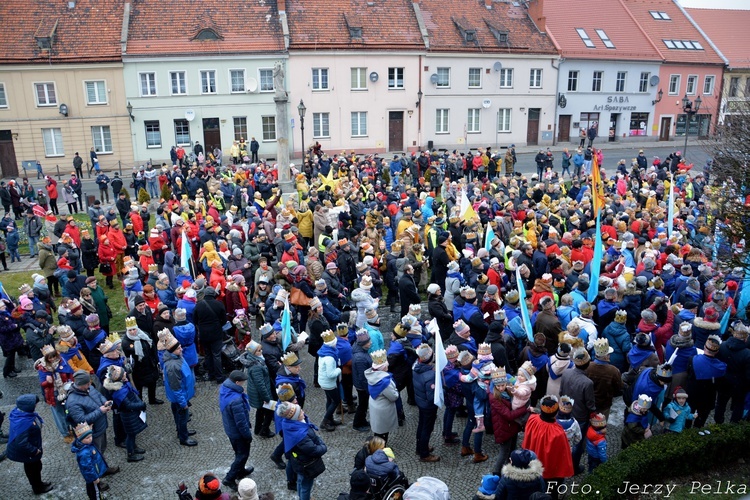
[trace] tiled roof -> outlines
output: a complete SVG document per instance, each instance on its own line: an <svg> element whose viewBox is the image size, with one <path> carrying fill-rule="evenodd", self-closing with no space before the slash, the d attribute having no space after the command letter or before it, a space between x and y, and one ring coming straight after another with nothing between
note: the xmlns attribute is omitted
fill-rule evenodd
<svg viewBox="0 0 750 500"><path fill-rule="evenodd" d="M130 18L126 55L170 56L203 54L216 55L227 55L247 53L280 52L284 50L283 36L275 0L222 0L207 2L200 0L134 0ZM211 30L216 34L212 39Z"/></svg>
<svg viewBox="0 0 750 500"><path fill-rule="evenodd" d="M411 0L286 0L286 10L290 34L290 50L301 49L348 49L373 48L419 50L425 49ZM351 36L350 28L361 28L361 38Z"/></svg>
<svg viewBox="0 0 750 500"><path fill-rule="evenodd" d="M657 61L663 59L649 39L639 27L619 0L601 0L593 2L589 0L546 0L543 5L547 28L559 46L565 58ZM596 30L602 30L615 47L607 49ZM584 29L594 47L588 48L576 29Z"/></svg>
<svg viewBox="0 0 750 500"><path fill-rule="evenodd" d="M463 52L528 53L557 54L557 51L549 37L539 31L528 15L526 8L512 3L495 1L489 2L491 9L487 9L485 0L418 0L419 4L429 36L431 51ZM475 31L467 42L466 31Z"/></svg>
<svg viewBox="0 0 750 500"><path fill-rule="evenodd" d="M0 63L6 64L80 62L108 62L121 60L120 49L120 39L125 0L76 0L74 8L69 8L66 0L1 0L0 5L0 17L2 24L0 31ZM40 44L45 44L45 39L51 40L51 50L41 49Z"/></svg>
<svg viewBox="0 0 750 500"><path fill-rule="evenodd" d="M750 69L750 32L747 28L750 24L750 10L691 9L686 9L688 13L729 61L730 69Z"/></svg>
<svg viewBox="0 0 750 500"><path fill-rule="evenodd" d="M642 27L662 54L665 62L674 63L723 64L721 57L713 50L708 42L672 0L622 0L634 18ZM698 41L703 50L670 49L663 40ZM650 12L662 12L667 14L669 20L656 20Z"/></svg>

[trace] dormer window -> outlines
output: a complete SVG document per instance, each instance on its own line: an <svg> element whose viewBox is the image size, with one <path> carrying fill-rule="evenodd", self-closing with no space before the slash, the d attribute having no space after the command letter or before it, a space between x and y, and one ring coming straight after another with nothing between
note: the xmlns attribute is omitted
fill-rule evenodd
<svg viewBox="0 0 750 500"><path fill-rule="evenodd" d="M363 22L360 17L355 14L348 13L344 15L344 19L349 31L350 38L362 40L363 36Z"/></svg>
<svg viewBox="0 0 750 500"><path fill-rule="evenodd" d="M501 27L492 24L485 19L485 22L490 31L497 41L498 43L503 44L509 44L509 33Z"/></svg>
<svg viewBox="0 0 750 500"><path fill-rule="evenodd" d="M361 39L362 37L362 28L360 27L349 27L349 31L351 39L352 38Z"/></svg>
<svg viewBox="0 0 750 500"><path fill-rule="evenodd" d="M591 48L595 48L595 46L593 42L585 30L581 28L577 28L576 31L581 38L586 47Z"/></svg>
<svg viewBox="0 0 750 500"><path fill-rule="evenodd" d="M213 29L211 28L205 28L198 32L198 34L193 38L196 40L219 40L223 38Z"/></svg>
<svg viewBox="0 0 750 500"><path fill-rule="evenodd" d="M455 17L452 19L454 23L465 43L476 44L477 42L477 30L467 19L462 17L458 18Z"/></svg>
<svg viewBox="0 0 750 500"><path fill-rule="evenodd" d="M465 41L471 43L476 42L476 31L472 30L466 30L464 33L464 37Z"/></svg>
<svg viewBox="0 0 750 500"><path fill-rule="evenodd" d="M50 21L43 20L38 27L34 36L34 37L40 50L51 50L54 44L56 29L58 24L58 20Z"/></svg>

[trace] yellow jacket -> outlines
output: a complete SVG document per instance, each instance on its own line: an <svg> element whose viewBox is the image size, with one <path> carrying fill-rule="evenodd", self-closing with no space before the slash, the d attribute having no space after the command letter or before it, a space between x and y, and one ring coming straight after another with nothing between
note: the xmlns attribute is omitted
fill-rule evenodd
<svg viewBox="0 0 750 500"><path fill-rule="evenodd" d="M88 362L85 356L79 350L78 354L71 357L67 360L67 364L70 366L73 371L82 370L92 374L94 370ZM58 351L62 354L67 352L73 344L60 340L56 347Z"/></svg>
<svg viewBox="0 0 750 500"><path fill-rule="evenodd" d="M298 226L300 235L306 238L313 238L313 213L309 209L305 211L301 211L297 212Z"/></svg>

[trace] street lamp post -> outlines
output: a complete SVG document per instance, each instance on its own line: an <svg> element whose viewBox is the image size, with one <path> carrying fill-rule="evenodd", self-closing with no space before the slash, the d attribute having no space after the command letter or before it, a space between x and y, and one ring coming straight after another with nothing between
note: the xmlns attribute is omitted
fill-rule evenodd
<svg viewBox="0 0 750 500"><path fill-rule="evenodd" d="M697 114L699 110L702 103L700 96L693 102L689 100L688 96L686 94L682 100L682 109L686 116L685 131L685 143L682 156L684 158L686 158L686 153L688 140L690 119Z"/></svg>
<svg viewBox="0 0 750 500"><path fill-rule="evenodd" d="M302 162L304 165L305 157L305 152L304 129L304 119L306 111L306 107L301 99L297 107L300 119L301 140L302 156Z"/></svg>

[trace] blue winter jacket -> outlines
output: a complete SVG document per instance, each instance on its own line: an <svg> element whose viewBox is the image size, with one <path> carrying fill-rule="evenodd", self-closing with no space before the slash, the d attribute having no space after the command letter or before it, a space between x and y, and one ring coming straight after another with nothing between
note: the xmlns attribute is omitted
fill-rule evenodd
<svg viewBox="0 0 750 500"><path fill-rule="evenodd" d="M627 360L627 356L632 347L631 338L626 328L625 324L614 321L605 327L602 335L608 340L609 344L614 350L610 356L610 363L618 368L622 372L626 370L628 364Z"/></svg>
<svg viewBox="0 0 750 500"><path fill-rule="evenodd" d="M435 409L434 401L435 385L435 370L433 365L417 362L413 368L413 384L415 400L417 405L420 409L427 410Z"/></svg>
<svg viewBox="0 0 750 500"><path fill-rule="evenodd" d="M183 357L188 364L188 366L195 366L198 362L198 356L195 343L196 331L195 327L193 324L186 321L180 321L173 328L173 333L175 337L179 342L182 347L183 353L182 352Z"/></svg>
<svg viewBox="0 0 750 500"><path fill-rule="evenodd" d="M164 380L165 390L167 398L170 402L178 404L182 408L186 408L189 401L194 395L195 391L195 378L185 359L168 351L163 351L164 367Z"/></svg>
<svg viewBox="0 0 750 500"><path fill-rule="evenodd" d="M105 462L102 454L93 443L89 444L83 444L77 438L71 445L71 452L75 453L80 471L86 483L92 483L103 476L108 468Z"/></svg>
<svg viewBox="0 0 750 500"><path fill-rule="evenodd" d="M69 419L76 424L86 422L92 426L93 434L95 438L105 433L108 426L108 421L107 414L102 412L100 408L106 401L105 397L96 389L92 386L86 391L82 391L74 386L66 401L66 407Z"/></svg>
<svg viewBox="0 0 750 500"><path fill-rule="evenodd" d="M360 345L356 344L352 348L352 370L353 384L356 389L360 391L367 391L368 384L364 373L372 364L372 360L370 354L363 348Z"/></svg>
<svg viewBox="0 0 750 500"><path fill-rule="evenodd" d="M252 434L249 413L250 409L249 400L242 387L227 378L221 385L219 393L219 407L221 412L223 425L225 432L230 440L252 440Z"/></svg>
<svg viewBox="0 0 750 500"><path fill-rule="evenodd" d="M381 479L398 477L401 473L396 463L390 460L383 450L380 449L375 451L372 455L368 456L365 461L365 468L367 473L372 477Z"/></svg>

